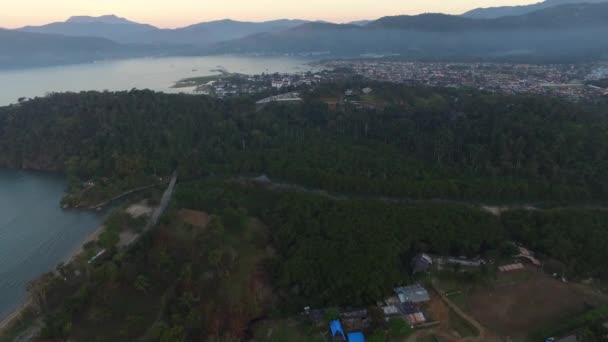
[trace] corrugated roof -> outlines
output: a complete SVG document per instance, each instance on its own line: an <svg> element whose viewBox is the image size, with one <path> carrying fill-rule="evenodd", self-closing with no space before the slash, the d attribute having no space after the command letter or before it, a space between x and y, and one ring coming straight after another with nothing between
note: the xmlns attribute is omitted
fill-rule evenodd
<svg viewBox="0 0 608 342"><path fill-rule="evenodd" d="M428 291L423 287L417 284L411 286L394 288L394 290L398 295L401 302L404 303L408 302L415 303L419 303L429 301L430 297Z"/></svg>

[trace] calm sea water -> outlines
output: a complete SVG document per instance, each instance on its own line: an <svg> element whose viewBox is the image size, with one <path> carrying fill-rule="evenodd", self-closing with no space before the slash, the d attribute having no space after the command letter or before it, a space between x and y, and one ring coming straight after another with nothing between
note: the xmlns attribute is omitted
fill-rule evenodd
<svg viewBox="0 0 608 342"><path fill-rule="evenodd" d="M306 64L309 60L287 57L253 57L231 56L207 56L203 57L143 58L76 65L16 70L6 71L0 71L0 106L16 103L19 97L31 98L44 95L50 92L93 90L129 90L134 88L168 92L188 92L188 89L173 89L169 88L177 81L187 77L204 76L214 74L211 70L222 67L231 72L237 72L247 74L255 74L281 72L297 72L311 69Z"/></svg>
<svg viewBox="0 0 608 342"><path fill-rule="evenodd" d="M38 173L0 169L0 318L4 317L24 299L27 283L43 273L54 269L58 263L65 260L80 244L83 240L101 224L102 215L88 211L66 210L60 209L60 200L66 187L66 180L60 176Z"/></svg>

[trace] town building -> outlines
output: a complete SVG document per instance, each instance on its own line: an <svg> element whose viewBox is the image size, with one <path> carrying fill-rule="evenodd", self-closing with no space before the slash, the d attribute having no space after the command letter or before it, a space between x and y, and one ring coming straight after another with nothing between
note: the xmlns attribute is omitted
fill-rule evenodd
<svg viewBox="0 0 608 342"><path fill-rule="evenodd" d="M413 274L427 272L431 268L433 264L433 260L432 259L429 255L425 254L418 254L413 258L411 264Z"/></svg>
<svg viewBox="0 0 608 342"><path fill-rule="evenodd" d="M409 303L416 304L427 302L430 300L430 296L428 292L425 288L418 284L404 287L398 287L393 290L398 295L399 301L403 304Z"/></svg>

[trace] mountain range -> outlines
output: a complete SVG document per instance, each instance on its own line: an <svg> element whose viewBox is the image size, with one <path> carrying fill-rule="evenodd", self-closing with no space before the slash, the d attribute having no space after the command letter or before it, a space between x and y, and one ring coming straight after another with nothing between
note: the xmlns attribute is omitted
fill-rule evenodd
<svg viewBox="0 0 608 342"><path fill-rule="evenodd" d="M568 61L576 61L602 58L608 51L608 17L608 2L593 4L570 4L552 7L518 16L510 16L491 19L473 19L465 17L440 14L426 14L414 16L397 16L381 18L364 26L310 23L280 32L258 34L215 45L216 53L301 53L313 51L322 51L341 56L349 56L367 53L386 53L397 54L410 58L448 59L467 58Z"/></svg>
<svg viewBox="0 0 608 342"><path fill-rule="evenodd" d="M548 0L530 5L516 6L506 6L486 8L480 8L469 11L463 14L464 17L475 19L491 19L509 16L517 16L548 8L569 4L586 3L600 3L608 1L606 0Z"/></svg>
<svg viewBox="0 0 608 342"><path fill-rule="evenodd" d="M365 53L385 53L398 54L405 58L454 59L514 59L528 61L576 61L602 58L608 55L608 5L608 0L548 0L542 3L517 8L524 13L517 15L500 15L513 12L504 8L481 9L460 15L431 14L391 16L369 21L359 21L346 24L334 24L329 22L284 19L264 22L242 22L228 19L201 23L177 29L164 29L111 15L98 17L74 16L65 21L39 26L27 26L19 29L0 31L0 43L4 48L0 53L0 68L85 62L104 59L140 56L191 55L230 53L279 54L306 54L322 52L337 56L358 56ZM489 18L476 18L484 15Z"/></svg>
<svg viewBox="0 0 608 342"><path fill-rule="evenodd" d="M295 27L308 22L304 20L293 20L283 19L264 22L244 22L227 19L201 23L175 29L161 29L150 25L138 23L112 15L97 17L82 16L72 17L63 22L57 22L39 26L28 26L18 29L18 31L84 37L100 37L112 40L119 43L126 44L194 45L205 45L217 42L241 38L253 34L264 32L275 32Z"/></svg>
<svg viewBox="0 0 608 342"><path fill-rule="evenodd" d="M57 35L43 34L0 29L0 44L8 48L0 50L0 68L8 68L28 66L41 66L87 62L110 58L119 58L131 56L143 53L143 49L134 49L103 38L89 37L69 37Z"/></svg>

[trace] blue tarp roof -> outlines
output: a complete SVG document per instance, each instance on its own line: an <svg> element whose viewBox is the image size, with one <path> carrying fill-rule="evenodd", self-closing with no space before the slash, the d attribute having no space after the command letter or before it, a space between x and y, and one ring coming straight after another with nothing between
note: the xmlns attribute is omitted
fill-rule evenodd
<svg viewBox="0 0 608 342"><path fill-rule="evenodd" d="M365 338L363 334L364 333L358 332L348 333L348 342L365 342Z"/></svg>
<svg viewBox="0 0 608 342"><path fill-rule="evenodd" d="M342 328L342 326L339 320L335 320L330 322L330 328L332 333L332 337L334 337L338 334L340 334L342 336L343 340L346 340L346 337Z"/></svg>

